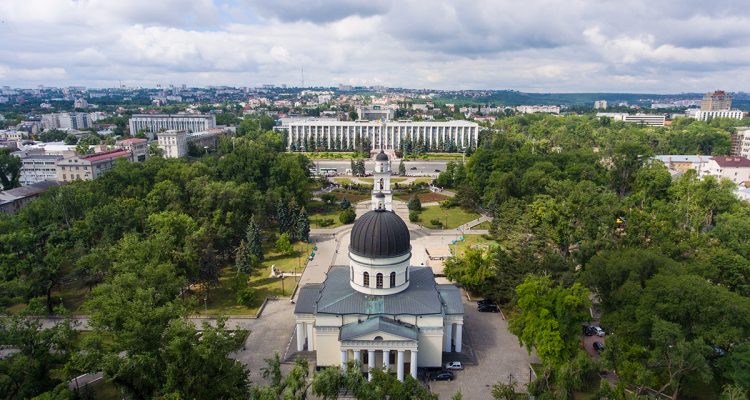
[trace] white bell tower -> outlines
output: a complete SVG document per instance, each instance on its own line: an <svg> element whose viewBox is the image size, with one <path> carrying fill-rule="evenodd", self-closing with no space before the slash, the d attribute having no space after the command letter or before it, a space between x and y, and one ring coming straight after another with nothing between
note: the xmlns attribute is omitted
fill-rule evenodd
<svg viewBox="0 0 750 400"><path fill-rule="evenodd" d="M390 162L388 157L382 149L379 154L376 155L375 161L374 178L372 194L372 210L382 209L392 211L392 191L390 187L391 171Z"/></svg>

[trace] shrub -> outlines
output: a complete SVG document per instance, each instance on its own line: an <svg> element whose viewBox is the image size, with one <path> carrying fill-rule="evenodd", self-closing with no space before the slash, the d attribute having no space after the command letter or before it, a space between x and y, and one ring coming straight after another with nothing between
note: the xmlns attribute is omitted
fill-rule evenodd
<svg viewBox="0 0 750 400"><path fill-rule="evenodd" d="M336 196L330 193L326 193L321 195L321 199L324 203L329 204L333 204L336 200Z"/></svg>
<svg viewBox="0 0 750 400"><path fill-rule="evenodd" d="M432 219L431 221L430 219L430 223L434 226L438 227L442 227L443 225L443 224L440 220L436 219Z"/></svg>
<svg viewBox="0 0 750 400"><path fill-rule="evenodd" d="M409 221L412 222L418 222L419 220L419 212L415 211L410 211L409 214Z"/></svg>
<svg viewBox="0 0 750 400"><path fill-rule="evenodd" d="M335 222L333 219L328 218L324 219L318 220L318 225L321 227L325 227L333 225Z"/></svg>
<svg viewBox="0 0 750 400"><path fill-rule="evenodd" d="M238 304L243 305L247 307L251 307L253 303L256 293L255 289L248 287L240 289L237 293L236 298Z"/></svg>
<svg viewBox="0 0 750 400"><path fill-rule="evenodd" d="M417 195L413 195L407 204L408 209L411 211L421 211L422 207L421 202L419 199Z"/></svg>
<svg viewBox="0 0 750 400"><path fill-rule="evenodd" d="M339 215L339 219L341 223L346 224L348 224L353 223L356 217L356 213L353 208L350 207L342 211Z"/></svg>
<svg viewBox="0 0 750 400"><path fill-rule="evenodd" d="M345 210L350 208L351 207L351 203L349 201L345 196L340 203L340 206L342 210Z"/></svg>

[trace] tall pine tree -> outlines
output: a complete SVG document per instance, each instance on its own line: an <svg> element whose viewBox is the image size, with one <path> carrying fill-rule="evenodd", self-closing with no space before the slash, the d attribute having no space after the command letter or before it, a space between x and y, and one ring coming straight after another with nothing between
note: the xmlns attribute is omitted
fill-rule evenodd
<svg viewBox="0 0 750 400"><path fill-rule="evenodd" d="M279 199L277 205L276 216L279 232L281 234L288 232L290 228L291 223L289 209L287 205L283 200L284 199Z"/></svg>
<svg viewBox="0 0 750 400"><path fill-rule="evenodd" d="M250 252L247 244L245 240L242 240L237 250L235 260L235 266L238 272L238 273L249 274L252 272L254 264L253 257Z"/></svg>
<svg viewBox="0 0 750 400"><path fill-rule="evenodd" d="M250 254L254 257L256 262L260 262L264 260L260 230L253 217L251 217L247 230L245 240L247 243L248 249Z"/></svg>
<svg viewBox="0 0 750 400"><path fill-rule="evenodd" d="M299 208L295 200L293 199L289 202L288 210L289 214L288 221L289 219L288 229L289 237L292 242L295 242L299 240L298 235L298 228L297 228L299 212Z"/></svg>
<svg viewBox="0 0 750 400"><path fill-rule="evenodd" d="M296 226L297 232L297 240L306 242L309 241L310 226L308 216L308 215L303 207L298 215L297 220Z"/></svg>

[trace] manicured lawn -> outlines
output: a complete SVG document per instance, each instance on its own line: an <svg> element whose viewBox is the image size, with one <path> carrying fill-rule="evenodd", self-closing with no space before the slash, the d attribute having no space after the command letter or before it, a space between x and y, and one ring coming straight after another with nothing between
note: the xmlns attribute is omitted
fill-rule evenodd
<svg viewBox="0 0 750 400"><path fill-rule="evenodd" d="M467 251L465 250L473 248L486 249L493 248L497 246L497 242L485 238L484 235L464 235L464 241L456 241L458 242L454 245L449 246L459 256L463 255Z"/></svg>
<svg viewBox="0 0 750 400"><path fill-rule="evenodd" d="M52 295L53 299L63 298L63 303L66 309L74 313L78 312L85 301L89 293L89 288L74 281L73 283L65 285L61 289L53 290Z"/></svg>
<svg viewBox="0 0 750 400"><path fill-rule="evenodd" d="M271 249L266 249L265 259L261 266L250 277L247 284L256 291L253 301L250 307L238 304L236 298L237 294L235 278L236 272L233 266L227 266L220 272L219 285L211 288L208 302L203 304L203 292L198 292L195 297L197 302L194 311L199 314L206 315L256 315L266 297L285 297L290 296L299 278L292 276L284 278L282 292L282 280L271 276L272 266L283 272L296 272L301 274L307 259L315 244L299 243L293 244L294 252L289 255L282 255Z"/></svg>
<svg viewBox="0 0 750 400"><path fill-rule="evenodd" d="M419 224L429 228L437 229L442 227L431 223L432 220L438 220L443 223L445 229L450 229L455 228L467 222L476 219L480 215L472 211L466 211L459 207L448 208L444 208L440 206L431 206L423 208L423 210L420 214L420 219Z"/></svg>
<svg viewBox="0 0 750 400"><path fill-rule="evenodd" d="M431 153L429 154L425 154L418 156L409 156L403 158L406 160L459 160L463 158L463 153Z"/></svg>
<svg viewBox="0 0 750 400"><path fill-rule="evenodd" d="M308 210L311 228L334 228L342 225L339 219L339 215L341 211L339 204L325 204L319 201L311 201L308 203L307 210ZM322 220L329 219L333 221L332 225L322 226Z"/></svg>
<svg viewBox="0 0 750 400"><path fill-rule="evenodd" d="M351 159L355 154L351 152L301 152L310 159Z"/></svg>
<svg viewBox="0 0 750 400"><path fill-rule="evenodd" d="M472 226L472 230L489 230L491 227L491 222L489 221L485 221L473 227Z"/></svg>
<svg viewBox="0 0 750 400"><path fill-rule="evenodd" d="M342 185L353 185L356 183L355 182L348 178L340 177L334 177L333 180L336 183Z"/></svg>
<svg viewBox="0 0 750 400"><path fill-rule="evenodd" d="M399 183L404 181L408 178L400 177L391 177L391 184L395 183ZM371 184L374 182L374 177L362 177L357 179L368 183Z"/></svg>

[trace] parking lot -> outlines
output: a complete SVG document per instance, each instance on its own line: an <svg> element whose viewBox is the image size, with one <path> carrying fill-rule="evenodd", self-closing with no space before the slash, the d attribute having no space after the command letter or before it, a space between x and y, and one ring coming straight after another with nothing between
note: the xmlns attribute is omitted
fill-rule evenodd
<svg viewBox="0 0 750 400"><path fill-rule="evenodd" d="M508 331L508 324L499 313L481 313L477 311L476 303L467 301L464 296L465 315L464 320L464 353L473 354L477 361L476 365L466 364L464 370L455 372L456 379L449 381L429 382L429 387L434 393L438 393L441 399L450 399L453 394L460 390L464 399L491 399L491 388L494 383L501 382L506 383L510 381L514 383L517 391L525 391L526 384L530 381L530 357L526 350L520 347L517 338Z"/></svg>

